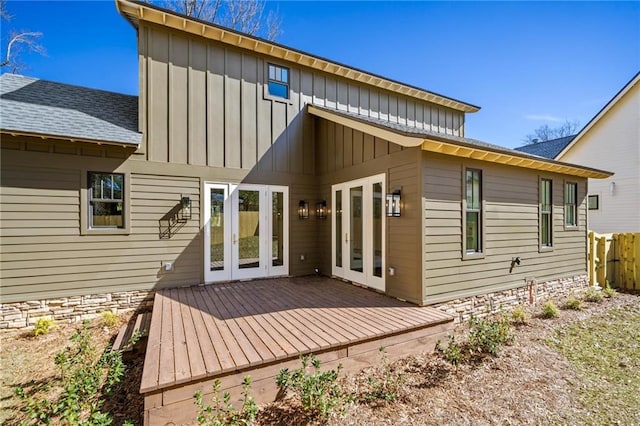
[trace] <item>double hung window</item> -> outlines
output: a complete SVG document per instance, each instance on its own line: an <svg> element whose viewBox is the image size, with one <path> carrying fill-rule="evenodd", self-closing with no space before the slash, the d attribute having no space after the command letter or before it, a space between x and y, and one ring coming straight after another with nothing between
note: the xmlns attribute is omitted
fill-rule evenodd
<svg viewBox="0 0 640 426"><path fill-rule="evenodd" d="M540 249L549 248L553 246L552 241L553 235L552 226L552 211L553 207L552 192L552 180L544 178L540 180L540 238Z"/></svg>
<svg viewBox="0 0 640 426"><path fill-rule="evenodd" d="M93 229L98 228L124 228L124 175L117 173L106 173L88 172L88 189L89 193L88 200L89 205L88 214L88 220L89 228Z"/></svg>
<svg viewBox="0 0 640 426"><path fill-rule="evenodd" d="M483 252L483 230L482 191L482 171L477 169L465 169L465 188L464 219L465 223L464 254L469 255Z"/></svg>

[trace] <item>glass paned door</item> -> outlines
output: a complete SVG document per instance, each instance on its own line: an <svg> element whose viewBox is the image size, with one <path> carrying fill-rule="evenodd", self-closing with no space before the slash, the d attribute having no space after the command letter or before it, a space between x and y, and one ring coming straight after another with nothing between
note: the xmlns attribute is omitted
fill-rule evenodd
<svg viewBox="0 0 640 426"><path fill-rule="evenodd" d="M335 207L332 212L332 274L364 285L384 291L385 218L382 204L385 197L385 174L371 177L332 186L332 203Z"/></svg>
<svg viewBox="0 0 640 426"><path fill-rule="evenodd" d="M205 282L209 282L283 275L288 274L288 189L284 187L257 185L205 184L204 214L205 218Z"/></svg>

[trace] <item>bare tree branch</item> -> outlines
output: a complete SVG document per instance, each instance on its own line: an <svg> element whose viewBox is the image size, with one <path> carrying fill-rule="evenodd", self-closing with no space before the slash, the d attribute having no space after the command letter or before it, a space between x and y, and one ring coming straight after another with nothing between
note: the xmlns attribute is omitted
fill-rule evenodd
<svg viewBox="0 0 640 426"><path fill-rule="evenodd" d="M546 124L534 130L533 134L528 134L524 139L524 143L530 144L537 143L568 136L576 134L580 128L580 123L576 120L572 121L566 120L563 124L557 127L553 128Z"/></svg>
<svg viewBox="0 0 640 426"><path fill-rule="evenodd" d="M36 40L42 36L42 32L23 32L19 33L14 33L10 36L6 51L5 58L0 63L0 67L12 66L12 71L16 71L18 67L15 58L18 54L23 46L27 48L30 51L43 55L46 53L44 49Z"/></svg>
<svg viewBox="0 0 640 426"><path fill-rule="evenodd" d="M228 27L251 35L262 36L273 42L281 33L282 21L276 12L270 11L265 20L264 18L265 0L144 0L149 3L155 3L170 10L192 17Z"/></svg>

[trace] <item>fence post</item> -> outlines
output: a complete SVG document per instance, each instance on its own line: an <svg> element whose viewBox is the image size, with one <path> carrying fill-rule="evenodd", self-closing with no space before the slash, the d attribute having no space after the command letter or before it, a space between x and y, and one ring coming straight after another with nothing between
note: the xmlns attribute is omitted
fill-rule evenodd
<svg viewBox="0 0 640 426"><path fill-rule="evenodd" d="M640 290L640 233L633 234L633 246L632 261L634 286L633 289L636 290Z"/></svg>
<svg viewBox="0 0 640 426"><path fill-rule="evenodd" d="M594 256L595 242L595 236L593 231L588 231L588 261L589 281L589 285L592 286L594 285L595 271L595 260Z"/></svg>
<svg viewBox="0 0 640 426"><path fill-rule="evenodd" d="M606 271L607 267L606 256L606 236L602 236L598 238L597 247L597 255L598 259L597 274L597 282L601 287L605 287L606 283Z"/></svg>

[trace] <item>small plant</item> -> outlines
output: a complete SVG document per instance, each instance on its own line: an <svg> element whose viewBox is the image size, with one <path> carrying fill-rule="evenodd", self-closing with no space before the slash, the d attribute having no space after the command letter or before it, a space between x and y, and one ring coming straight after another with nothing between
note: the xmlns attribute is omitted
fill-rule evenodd
<svg viewBox="0 0 640 426"><path fill-rule="evenodd" d="M344 403L347 399L340 387L337 383L337 379L342 369L341 363L336 370L320 371L321 362L313 355L301 357L302 368L291 371L287 369L282 369L276 377L276 383L281 392L285 393L289 390L293 392L299 399L304 410L310 417L318 417L325 420L333 411ZM310 371L309 365L314 369Z"/></svg>
<svg viewBox="0 0 640 426"><path fill-rule="evenodd" d="M447 362L451 364L456 368L465 358L463 350L459 344L455 341L455 337L449 333L448 338L448 342L447 346L443 348L440 340L437 341L436 346L436 350L442 354Z"/></svg>
<svg viewBox="0 0 640 426"><path fill-rule="evenodd" d="M592 303L598 303L602 302L603 298L603 293L593 288L591 288L585 292L583 297L585 301Z"/></svg>
<svg viewBox="0 0 640 426"><path fill-rule="evenodd" d="M242 405L239 412L230 402L230 392L224 392L221 399L220 394L221 380L215 379L213 386L213 393L211 399L213 406L204 404L202 392L198 391L194 394L195 399L195 403L199 410L197 417L197 421L201 425L223 426L224 425L249 425L254 423L258 412L258 408L253 397L250 396L252 381L250 376L244 376L242 387Z"/></svg>
<svg viewBox="0 0 640 426"><path fill-rule="evenodd" d="M40 336L38 335L48 334L50 330L54 327L55 323L53 319L43 317L38 319L35 323L34 336Z"/></svg>
<svg viewBox="0 0 640 426"><path fill-rule="evenodd" d="M582 302L574 297L570 297L563 305L562 308L566 310L574 310L579 311L583 309L583 307Z"/></svg>
<svg viewBox="0 0 640 426"><path fill-rule="evenodd" d="M487 320L474 317L470 318L469 333L469 348L472 353L486 353L496 356L501 346L511 343L514 338L513 331L507 318L500 316L492 320Z"/></svg>
<svg viewBox="0 0 640 426"><path fill-rule="evenodd" d="M557 318L559 316L559 312L558 308L553 301L548 301L544 303L542 308L541 317L547 319Z"/></svg>
<svg viewBox="0 0 640 426"><path fill-rule="evenodd" d="M119 318L118 314L112 311L107 310L102 312L101 315L104 326L111 328L119 324Z"/></svg>
<svg viewBox="0 0 640 426"><path fill-rule="evenodd" d="M523 305L518 305L511 313L511 322L517 325L522 325L527 324L529 317L527 312Z"/></svg>
<svg viewBox="0 0 640 426"><path fill-rule="evenodd" d="M617 293L615 289L610 286L608 282L607 283L606 287L602 290L603 296L606 298L613 298L615 297Z"/></svg>
<svg viewBox="0 0 640 426"><path fill-rule="evenodd" d="M124 372L124 365L122 361L122 355L120 351L111 351L109 347L100 355L92 342L90 329L85 321L82 328L71 336L69 345L55 356L55 363L60 370L60 377L46 386L51 389L56 389L56 399L44 398L40 399L29 395L27 390L21 387L15 389L15 393L24 400L25 404L24 410L33 421L49 424L68 424L109 425L112 421L109 415L100 411L104 402L102 396L111 392L115 384L119 382Z"/></svg>
<svg viewBox="0 0 640 426"><path fill-rule="evenodd" d="M387 402L391 402L396 401L399 397L401 388L403 381L402 373L394 372L387 357L385 348L380 346L379 351L381 358L382 377L378 379L369 376L368 380L370 387L370 391L366 392L364 396L365 401L370 402L380 400Z"/></svg>

